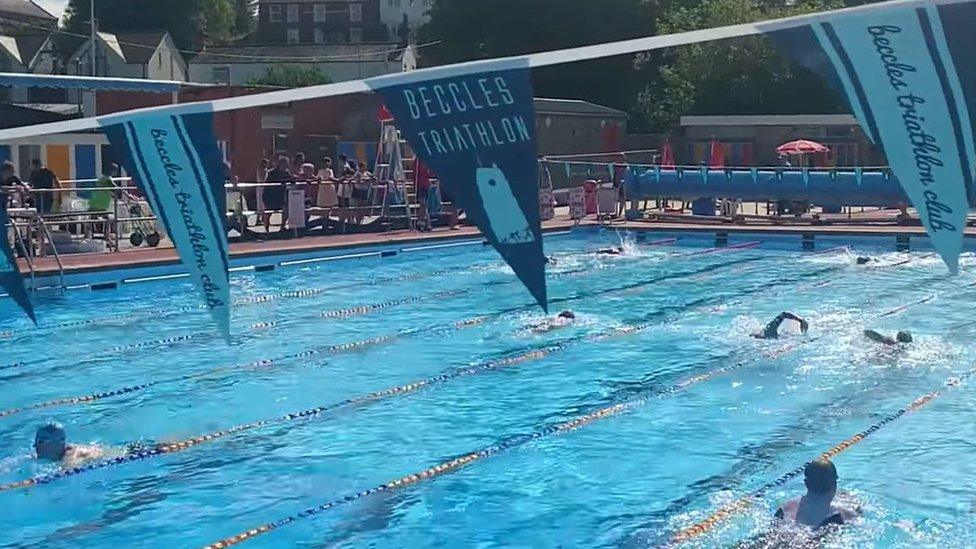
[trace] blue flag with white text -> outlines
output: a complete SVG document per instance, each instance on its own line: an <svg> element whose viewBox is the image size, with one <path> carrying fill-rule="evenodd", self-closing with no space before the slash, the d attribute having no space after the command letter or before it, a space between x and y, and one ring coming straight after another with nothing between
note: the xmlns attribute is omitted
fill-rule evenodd
<svg viewBox="0 0 976 549"><path fill-rule="evenodd" d="M36 319L33 308L24 286L24 281L16 262L7 234L8 215L6 209L6 196L0 193L0 287L10 296L32 321L36 323Z"/></svg>
<svg viewBox="0 0 976 549"><path fill-rule="evenodd" d="M437 173L442 188L479 228L543 308L547 308L545 269L538 196L536 143L531 73L525 60L503 60L493 63L479 64L477 72L454 67L417 77L409 72L367 80L368 85L381 94L396 123L420 159Z"/></svg>
<svg viewBox="0 0 976 549"><path fill-rule="evenodd" d="M857 119L873 143L886 155L889 165L909 197L936 248L952 272L957 272L967 214L974 197L974 120L976 92L976 7L973 3L900 7L855 14L847 13L811 25L772 33L773 40L789 58L818 72L843 91Z"/></svg>
<svg viewBox="0 0 976 549"><path fill-rule="evenodd" d="M226 199L221 157L213 131L213 113L206 112L193 114L145 114L108 119L104 126L112 144L124 150L126 170L134 176L166 230L191 278L225 337L229 337L230 323L230 296L227 233L225 226Z"/></svg>

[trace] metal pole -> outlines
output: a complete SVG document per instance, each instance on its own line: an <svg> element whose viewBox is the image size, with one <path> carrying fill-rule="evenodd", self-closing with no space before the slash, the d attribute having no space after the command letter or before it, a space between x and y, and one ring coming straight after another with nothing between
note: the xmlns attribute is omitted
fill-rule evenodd
<svg viewBox="0 0 976 549"><path fill-rule="evenodd" d="M91 72L91 76L97 76L97 59L96 36L95 2L95 0L90 0L90 17L91 39L91 55L92 61Z"/></svg>

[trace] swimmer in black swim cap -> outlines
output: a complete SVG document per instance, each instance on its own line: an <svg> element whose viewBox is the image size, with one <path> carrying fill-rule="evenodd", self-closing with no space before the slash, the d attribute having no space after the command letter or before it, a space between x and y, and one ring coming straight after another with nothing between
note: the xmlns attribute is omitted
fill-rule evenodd
<svg viewBox="0 0 976 549"><path fill-rule="evenodd" d="M793 320L799 323L801 333L805 334L809 330L809 325L807 321L791 312L782 312L765 326L762 332L751 334L753 338L762 339L779 339L779 328L786 319Z"/></svg>
<svg viewBox="0 0 976 549"><path fill-rule="evenodd" d="M605 248L601 249L596 252L599 255L622 255L624 252L624 247L620 246L609 248Z"/></svg>
<svg viewBox="0 0 976 549"><path fill-rule="evenodd" d="M54 422L50 422L36 430L34 445L34 451L37 458L43 460L58 462L67 467L75 467L85 462L100 458L103 454L102 449L96 446L91 446L72 444L67 443L65 430L61 424Z"/></svg>
<svg viewBox="0 0 976 549"><path fill-rule="evenodd" d="M859 265L864 265L874 261L873 259L868 257L858 256L856 259L856 264Z"/></svg>
<svg viewBox="0 0 976 549"><path fill-rule="evenodd" d="M804 469L804 476L807 492L804 496L788 502L779 508L776 513L776 518L817 529L832 524L845 524L851 522L860 512L855 509L851 509L834 503L834 499L837 493L837 471L833 463L828 460L820 459L807 464Z"/></svg>

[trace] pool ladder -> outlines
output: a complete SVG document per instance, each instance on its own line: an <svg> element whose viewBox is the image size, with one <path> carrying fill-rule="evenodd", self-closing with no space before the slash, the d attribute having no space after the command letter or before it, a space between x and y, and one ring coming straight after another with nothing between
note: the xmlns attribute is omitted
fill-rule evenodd
<svg viewBox="0 0 976 549"><path fill-rule="evenodd" d="M27 229L34 229L38 235L40 246L44 247L44 238L49 243L52 254L58 267L58 277L59 283L57 287L59 291L63 293L66 287L64 280L64 269L63 264L54 241L43 219L38 213L30 218L27 224ZM13 230L16 241L19 245L29 270L29 274L31 282L30 286L32 291L37 291L36 278L36 271L34 263L32 259L32 250L29 246L29 238L25 238L20 229L19 225L11 220L10 224Z"/></svg>

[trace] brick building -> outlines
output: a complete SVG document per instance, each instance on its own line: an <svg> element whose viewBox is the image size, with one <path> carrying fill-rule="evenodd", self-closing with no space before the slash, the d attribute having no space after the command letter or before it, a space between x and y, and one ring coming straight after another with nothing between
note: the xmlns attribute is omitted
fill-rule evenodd
<svg viewBox="0 0 976 549"><path fill-rule="evenodd" d="M269 44L329 44L383 42L388 41L388 32L380 17L380 0L259 0L257 31L249 39L252 43Z"/></svg>

